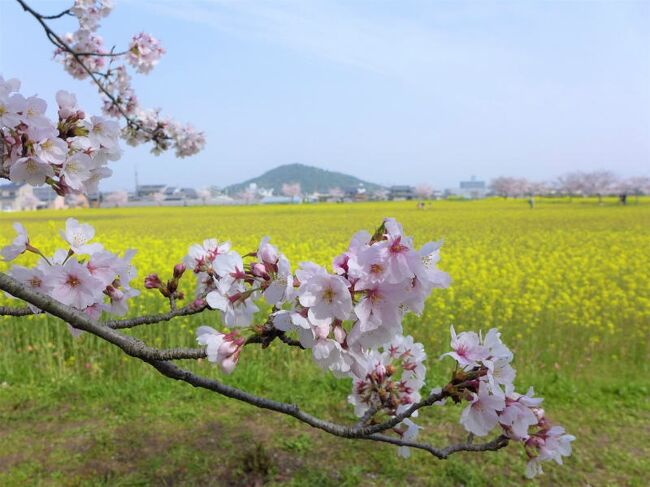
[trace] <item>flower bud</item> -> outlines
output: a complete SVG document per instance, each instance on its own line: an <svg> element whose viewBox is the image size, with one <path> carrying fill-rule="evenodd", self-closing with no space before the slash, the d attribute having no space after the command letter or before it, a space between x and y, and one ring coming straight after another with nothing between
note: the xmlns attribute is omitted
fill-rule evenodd
<svg viewBox="0 0 650 487"><path fill-rule="evenodd" d="M268 276L267 269L266 271L266 266L262 263L255 263L251 265L251 270L252 274L258 277L267 278Z"/></svg>
<svg viewBox="0 0 650 487"><path fill-rule="evenodd" d="M334 326L333 331L335 340L340 344L344 344L346 337L346 333L344 329L339 324L338 326Z"/></svg>
<svg viewBox="0 0 650 487"><path fill-rule="evenodd" d="M174 279L180 279L185 271L186 267L183 263L179 263L174 266L173 275Z"/></svg>
<svg viewBox="0 0 650 487"><path fill-rule="evenodd" d="M162 287L162 283L158 275L156 274L151 274L146 277L145 276L144 282L145 288L150 289L158 289Z"/></svg>

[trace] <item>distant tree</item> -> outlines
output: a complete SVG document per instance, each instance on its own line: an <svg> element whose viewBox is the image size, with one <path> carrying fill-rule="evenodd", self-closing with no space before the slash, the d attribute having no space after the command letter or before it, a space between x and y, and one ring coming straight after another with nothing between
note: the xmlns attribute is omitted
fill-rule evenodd
<svg viewBox="0 0 650 487"><path fill-rule="evenodd" d="M529 184L525 178L499 177L492 180L489 186L490 190L496 195L506 198L511 197L520 197L527 193Z"/></svg>
<svg viewBox="0 0 650 487"><path fill-rule="evenodd" d="M237 198L243 200L247 204L253 203L257 200L258 196L258 189L256 183L250 183L246 188L246 189L237 194Z"/></svg>
<svg viewBox="0 0 650 487"><path fill-rule="evenodd" d="M583 174L583 183L585 194L598 197L599 203L602 203L602 197L611 194L615 191L617 180L616 175L610 171L596 171Z"/></svg>
<svg viewBox="0 0 650 487"><path fill-rule="evenodd" d="M623 193L634 195L637 203L638 203L638 197L641 195L650 194L650 177L638 176L640 177L633 177L625 179L620 182L620 192Z"/></svg>
<svg viewBox="0 0 650 487"><path fill-rule="evenodd" d="M425 184L420 184L415 187L415 192L418 198L421 199L430 199L433 193L433 189L429 184L423 183Z"/></svg>
<svg viewBox="0 0 650 487"><path fill-rule="evenodd" d="M284 183L281 190L283 195L293 198L301 196L301 187L300 183Z"/></svg>
<svg viewBox="0 0 650 487"><path fill-rule="evenodd" d="M600 202L602 202L602 197L616 191L617 181L616 175L610 171L598 171L588 172L576 171L566 174L558 179L558 185L563 194L571 196L578 195L593 196L597 196Z"/></svg>
<svg viewBox="0 0 650 487"><path fill-rule="evenodd" d="M151 197L152 201L156 202L159 206L165 199L165 196L163 192L157 192L151 195Z"/></svg>
<svg viewBox="0 0 650 487"><path fill-rule="evenodd" d="M13 203L13 209L17 211L33 211L37 209L42 203L35 195L33 191L33 187L29 185L24 185L18 189L16 198Z"/></svg>
<svg viewBox="0 0 650 487"><path fill-rule="evenodd" d="M208 188L199 188L201 189L197 190L197 195L200 200L201 198L201 200L204 205L207 201L207 200L211 198L212 194L210 189Z"/></svg>
<svg viewBox="0 0 650 487"><path fill-rule="evenodd" d="M108 205L114 207L118 207L126 205L128 201L128 193L125 191L116 191L107 195L105 200Z"/></svg>
<svg viewBox="0 0 650 487"><path fill-rule="evenodd" d="M578 171L565 174L557 179L556 185L561 194L571 197L584 194L583 173Z"/></svg>
<svg viewBox="0 0 650 487"><path fill-rule="evenodd" d="M546 182L529 182L528 185L527 192L531 195L546 195L550 193L551 189L550 185Z"/></svg>

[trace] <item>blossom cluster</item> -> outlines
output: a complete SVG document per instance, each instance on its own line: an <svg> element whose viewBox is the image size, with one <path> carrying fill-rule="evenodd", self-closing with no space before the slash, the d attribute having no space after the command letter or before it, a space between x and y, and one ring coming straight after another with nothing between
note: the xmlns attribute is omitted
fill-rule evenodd
<svg viewBox="0 0 650 487"><path fill-rule="evenodd" d="M437 268L441 242L430 242L417 249L397 221L388 217L373 235L366 232L357 233L344 253L334 259L331 272L316 263L304 262L293 273L287 258L265 237L256 250L242 256L231 248L230 244L212 239L191 246L183 264L197 276L196 299L220 313L224 325L232 331L220 331L204 325L197 330L197 341L206 347L207 358L229 374L235 369L247 339L239 330L247 328L257 335L269 325L281 333L294 333L302 347L310 350L317 364L339 377L352 379L352 391L348 398L358 417L389 418L402 414L420 401L425 379L424 347L403 333L401 322L407 312L421 313L426 298L434 289L448 287L450 276ZM524 445L529 458L527 473L530 477L541 472L541 462L552 459L559 463L571 452L570 442L575 438L557 426L551 426L531 388L524 396L514 390L515 371L512 366L513 354L501 340L500 333L494 328L484 336L471 332L456 333L452 326L452 351L444 355L452 357L458 364L451 382L443 388L436 388L431 392L440 396L436 404L444 404L447 399L469 403L461 415L460 423L475 436L485 436L497 427L507 437ZM417 409L392 429L403 441L413 441L421 429L415 422ZM272 307L264 325L255 324L262 300ZM409 456L408 446L400 446L398 454ZM161 283L155 287L166 289Z"/></svg>
<svg viewBox="0 0 650 487"><path fill-rule="evenodd" d="M183 264L197 276L196 297L221 314L224 325L230 328L257 328L254 323L260 299L273 307L267 322L279 332L296 334L301 347L311 350L315 363L338 376L353 379L353 389L349 399L360 418L369 410L391 417L420 400L420 390L424 383L424 348L411 337L402 335L402 317L409 311L421 313L426 298L434 288L443 288L449 285L449 276L438 269L440 242L430 242L418 250L397 221L388 217L372 236L367 231L356 234L345 252L334 259L331 272L324 267L311 262L302 262L294 273L287 258L265 236L256 250L243 256L231 249L230 243L210 239L190 247ZM223 333L209 327L201 327L197 332L198 342L207 347L208 360L217 363L227 373L233 372L245 341L237 332ZM418 428L409 418L394 429L400 436L414 438Z"/></svg>
<svg viewBox="0 0 650 487"><path fill-rule="evenodd" d="M419 401L421 397L419 392L424 383L426 369L423 363L426 358L423 345L414 342L412 337L397 335L380 352L376 349L371 349L365 352L365 365L362 376L353 375L353 392L348 398L349 402L355 407L355 414L361 418L370 409L385 410L392 415L400 412L409 405Z"/></svg>
<svg viewBox="0 0 650 487"><path fill-rule="evenodd" d="M78 79L86 79L93 73L94 81L101 85L100 94L103 100L103 110L105 114L117 118L124 116L128 119L123 131L123 136L131 146L146 143L153 143L152 153L158 154L173 146L177 157L186 157L198 153L205 146L205 136L189 124L183 125L169 118L161 117L159 110L151 110L141 107L131 84L131 79L127 69L128 64L138 73L147 74L156 66L165 52L159 40L149 34L142 32L133 36L126 51L116 52L106 49L103 39L97 32L101 18L108 16L113 7L111 0L76 0L70 11L78 20L79 26L75 32L66 34L61 37L70 50L58 46L55 51L55 56L71 76Z"/></svg>
<svg viewBox="0 0 650 487"><path fill-rule="evenodd" d="M50 257L43 254L39 249L32 245L25 229L20 223L13 224L17 235L12 243L0 249L0 253L5 261L12 261L25 252L35 253L41 257L33 267L13 265L9 274L30 289L49 296L62 303L85 313L92 318L98 318L103 311L119 316L126 315L129 299L140 294L130 284L137 274L131 262L136 251L128 250L121 256L106 250L100 243L91 242L95 234L94 228L87 224L81 224L70 217L66 222L65 229L60 232L63 239L67 244L67 249L59 249ZM33 312L41 312L35 306L29 305ZM70 326L71 330L75 335L80 331Z"/></svg>
<svg viewBox="0 0 650 487"><path fill-rule="evenodd" d="M251 260L245 263L241 255L230 248L230 244L211 239L191 246L184 264L197 275L197 298L204 298L209 306L220 311L227 327L246 327L251 325L258 308L255 301L262 298L275 308L269 319L275 328L283 332L296 332L303 347L311 350L316 363L340 376L365 376L366 350L387 345L402 332L401 319L407 311L421 312L426 298L433 289L449 286L449 276L436 268L441 244L432 242L416 250L411 238L404 235L401 226L393 219L388 218L373 236L364 231L355 235L347 251L333 260L332 272L314 263L304 261L293 274L286 257L265 237L256 250L245 255Z"/></svg>
<svg viewBox="0 0 650 487"><path fill-rule="evenodd" d="M576 437L565 433L563 427L551 425L545 416L545 412L540 406L543 399L534 397L534 391L532 386L526 394L517 393L513 384L516 373L510 364L514 355L501 340L499 331L492 329L483 337L475 332L463 332L457 335L452 325L451 330L451 351L443 355L452 357L456 361L459 368L447 390L455 402L466 401L470 403L463 411L460 420L466 430L478 436L484 436L497 427L510 439L522 442L528 455L527 476L531 478L542 472L541 462L553 460L562 465L562 457L571 455L571 443Z"/></svg>
<svg viewBox="0 0 650 487"><path fill-rule="evenodd" d="M116 160L122 155L118 142L120 133L118 124L99 116L93 116L88 119L83 111L78 106L74 95L60 90L56 95L58 110L58 119L55 123L46 116L47 102L37 96L25 97L19 92L20 82L15 79L4 80L0 75L0 129L1 155L0 176L8 177L12 182L34 185L48 184L60 195L95 192L100 180L111 175L112 171L106 166L109 160Z"/></svg>

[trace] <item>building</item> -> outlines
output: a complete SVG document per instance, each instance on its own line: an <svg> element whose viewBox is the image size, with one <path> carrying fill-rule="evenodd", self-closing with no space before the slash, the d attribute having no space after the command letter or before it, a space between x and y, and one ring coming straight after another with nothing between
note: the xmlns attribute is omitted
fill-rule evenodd
<svg viewBox="0 0 650 487"><path fill-rule="evenodd" d="M411 186L405 185L397 185L389 187L388 200L412 200L416 198L415 188Z"/></svg>
<svg viewBox="0 0 650 487"><path fill-rule="evenodd" d="M21 186L13 183L8 183L10 184L0 185L0 210L5 211L12 210L13 208L14 201L17 195L18 190Z"/></svg>
<svg viewBox="0 0 650 487"><path fill-rule="evenodd" d="M192 188L182 188L169 186L164 189L163 193L165 196L165 200L172 201L178 200L193 199L198 199L199 196L196 190Z"/></svg>
<svg viewBox="0 0 650 487"><path fill-rule="evenodd" d="M460 181L460 189L458 195L468 199L472 199L485 198L487 191L487 187L484 181L477 180L473 175L469 181Z"/></svg>
<svg viewBox="0 0 650 487"><path fill-rule="evenodd" d="M157 194L162 194L166 188L166 185L155 184L153 185L138 185L136 188L136 199L151 199Z"/></svg>

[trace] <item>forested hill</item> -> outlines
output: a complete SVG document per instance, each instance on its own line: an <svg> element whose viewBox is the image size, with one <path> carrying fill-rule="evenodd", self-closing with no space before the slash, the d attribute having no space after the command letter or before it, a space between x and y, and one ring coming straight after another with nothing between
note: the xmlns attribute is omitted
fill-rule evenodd
<svg viewBox="0 0 650 487"><path fill-rule="evenodd" d="M341 173L322 169L316 167L295 163L280 166L268 171L261 175L243 182L226 187L225 189L228 194L235 194L247 188L251 183L255 183L259 187L268 189L273 188L275 194L281 194L283 184L299 183L303 194L318 192L326 193L333 188L344 190L358 187L362 183L366 189L372 191L380 189L380 185L364 181L356 177Z"/></svg>

